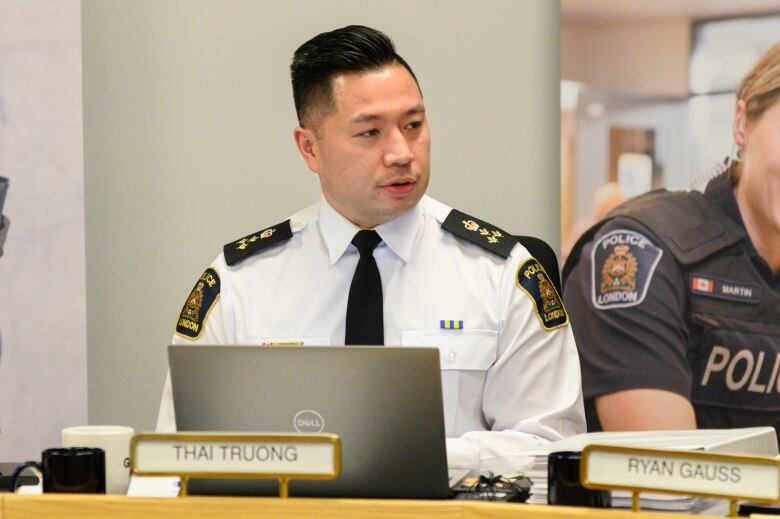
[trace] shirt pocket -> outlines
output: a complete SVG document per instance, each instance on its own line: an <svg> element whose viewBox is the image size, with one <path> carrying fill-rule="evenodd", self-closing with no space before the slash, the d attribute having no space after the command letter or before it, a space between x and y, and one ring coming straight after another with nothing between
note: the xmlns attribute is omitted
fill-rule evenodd
<svg viewBox="0 0 780 519"><path fill-rule="evenodd" d="M440 357L440 366L443 371L456 370L464 370L485 371L496 361L497 343L498 333L491 330L448 330L436 329L434 330L412 330L402 332L402 346L435 347L439 349Z"/></svg>
<svg viewBox="0 0 780 519"><path fill-rule="evenodd" d="M331 337L252 337L239 340L236 344L243 345L270 346L331 346Z"/></svg>
<svg viewBox="0 0 780 519"><path fill-rule="evenodd" d="M445 420L445 432L448 437L458 436L467 430L479 429L482 415L481 404L486 372L496 360L497 350L497 332L489 330L414 330L402 332L401 344L405 347L435 347L439 349L443 405Z"/></svg>

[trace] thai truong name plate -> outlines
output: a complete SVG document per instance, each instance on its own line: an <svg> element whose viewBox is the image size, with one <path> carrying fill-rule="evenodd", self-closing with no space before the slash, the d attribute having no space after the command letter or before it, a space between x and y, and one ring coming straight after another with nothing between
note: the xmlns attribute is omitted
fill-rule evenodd
<svg viewBox="0 0 780 519"><path fill-rule="evenodd" d="M340 443L337 436L324 434L312 435L284 435L212 433L179 433L175 434L141 434L133 438L131 450L132 473L143 475L164 475L226 477L285 477L315 479L331 479L340 473Z"/></svg>
<svg viewBox="0 0 780 519"><path fill-rule="evenodd" d="M763 501L780 501L780 461L772 458L684 451L669 451L608 446L589 445L582 452L581 479L586 487L595 488L625 489L635 491L655 491L729 498L742 498Z"/></svg>

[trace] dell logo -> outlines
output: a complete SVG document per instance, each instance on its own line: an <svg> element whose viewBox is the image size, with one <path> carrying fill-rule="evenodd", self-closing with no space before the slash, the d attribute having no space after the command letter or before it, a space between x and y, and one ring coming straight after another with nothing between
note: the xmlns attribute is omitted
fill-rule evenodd
<svg viewBox="0 0 780 519"><path fill-rule="evenodd" d="M301 410L293 417L293 424L296 431L305 434L312 434L321 433L324 429L324 419L317 411L311 410Z"/></svg>

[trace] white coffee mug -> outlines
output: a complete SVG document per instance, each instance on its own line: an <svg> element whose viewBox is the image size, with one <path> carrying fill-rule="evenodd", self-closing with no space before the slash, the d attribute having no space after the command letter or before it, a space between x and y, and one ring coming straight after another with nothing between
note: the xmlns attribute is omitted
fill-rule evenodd
<svg viewBox="0 0 780 519"><path fill-rule="evenodd" d="M133 428L124 426L77 426L63 429L61 435L62 447L87 447L100 448L105 451L106 479L106 493L111 494L126 494L130 478L129 459L130 441L134 433Z"/></svg>

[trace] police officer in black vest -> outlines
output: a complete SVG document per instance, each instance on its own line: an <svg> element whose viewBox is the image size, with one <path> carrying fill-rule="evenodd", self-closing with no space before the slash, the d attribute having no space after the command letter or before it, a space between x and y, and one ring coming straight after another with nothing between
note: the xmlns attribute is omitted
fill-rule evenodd
<svg viewBox="0 0 780 519"><path fill-rule="evenodd" d="M570 313L581 360L589 430L720 428L772 425L780 431L780 44L776 44L762 57L738 87L733 129L734 149L722 172L709 182L704 193L653 191L619 206L578 240L564 268L564 300Z"/></svg>

